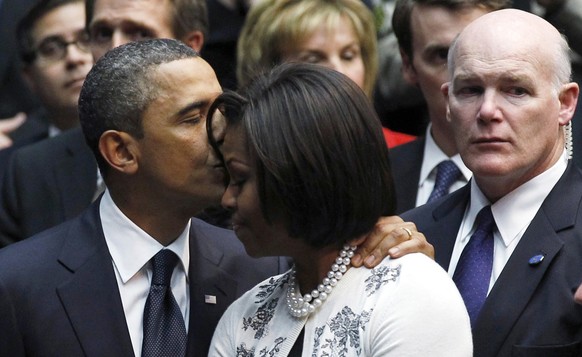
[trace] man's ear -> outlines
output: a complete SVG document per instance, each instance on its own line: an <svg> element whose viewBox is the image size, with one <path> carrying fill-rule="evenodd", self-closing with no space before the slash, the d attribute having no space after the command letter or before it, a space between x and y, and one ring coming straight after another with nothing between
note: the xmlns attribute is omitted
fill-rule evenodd
<svg viewBox="0 0 582 357"><path fill-rule="evenodd" d="M579 88L578 84L574 83L569 83L562 86L559 96L560 104L559 119L560 125L566 125L572 118L576 109L579 93Z"/></svg>
<svg viewBox="0 0 582 357"><path fill-rule="evenodd" d="M452 82L447 82L441 85L441 91L445 99L446 105L446 119L449 123L451 121L451 117L449 103L449 94L451 83Z"/></svg>
<svg viewBox="0 0 582 357"><path fill-rule="evenodd" d="M196 51L200 53L204 43L204 36L202 32L200 31L192 31L188 33L182 38L182 42L183 42L190 47Z"/></svg>
<svg viewBox="0 0 582 357"><path fill-rule="evenodd" d="M113 130L108 130L101 135L99 142L99 149L102 156L113 170L130 175L134 174L138 171L139 146L136 140L129 133Z"/></svg>
<svg viewBox="0 0 582 357"><path fill-rule="evenodd" d="M416 72L411 58L404 52L402 48L400 48L400 53L402 61L402 73L405 80L410 84L414 86L418 86L418 81Z"/></svg>

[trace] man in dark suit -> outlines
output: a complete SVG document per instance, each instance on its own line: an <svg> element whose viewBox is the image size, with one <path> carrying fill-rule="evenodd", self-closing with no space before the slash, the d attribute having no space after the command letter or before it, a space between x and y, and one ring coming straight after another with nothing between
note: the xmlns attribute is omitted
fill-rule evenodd
<svg viewBox="0 0 582 357"><path fill-rule="evenodd" d="M23 78L42 105L42 108L30 114L25 122L15 130L9 133L12 143L9 148L0 150L0 178L8 164L11 152L19 148L58 134L78 125L77 103L83 80L93 64L93 58L89 50L89 40L84 30L85 18L84 2L80 0L43 0L35 4L18 23L16 34L19 55L22 63L22 68L18 68Z"/></svg>
<svg viewBox="0 0 582 357"><path fill-rule="evenodd" d="M172 269L170 290L179 309L183 326L187 332L187 355L206 355L213 331L222 313L233 300L262 279L289 268L285 258L250 259L231 231L212 226L191 217L210 205L217 204L224 190L226 170L209 147L206 132L206 115L212 101L222 90L211 67L194 51L177 40L159 39L133 42L112 50L97 62L87 77L80 98L80 118L85 138L95 157L107 187L103 195L78 217L23 241L0 250L0 332L0 351L10 356L40 355L71 356L140 356L145 346L143 335L147 313L148 292L156 274L152 263L161 252L169 250L178 258L178 264ZM400 229L393 237L419 234Z"/></svg>
<svg viewBox="0 0 582 357"><path fill-rule="evenodd" d="M457 284L472 316L475 356L579 356L582 352L582 309L574 302L574 293L582 280L582 267L579 260L582 255L582 173L568 157L570 149L564 129L573 116L579 93L578 85L570 81L571 69L567 42L553 26L538 16L512 9L496 11L483 16L468 25L453 44L449 56L450 81L442 86L448 105L447 113L461 157L474 174L470 184L446 197L403 214L402 218L413 221L435 247L437 262L447 269ZM478 215L483 210L493 213L487 229ZM473 289L464 288L468 282ZM464 259L472 253L473 259ZM475 273L463 275L462 271Z"/></svg>
<svg viewBox="0 0 582 357"><path fill-rule="evenodd" d="M446 119L446 104L439 88L447 79L446 58L449 46L455 37L467 24L486 13L510 6L509 2L502 0L457 1L447 0L437 2L422 0L397 0L395 6L392 22L400 50L404 80L420 89L426 101L430 122L425 135L412 142L390 149L390 156L397 196L397 214L423 204L441 194L451 192L465 185L471 177L471 172L463 163L456 148L450 125ZM452 169L451 181L444 181L440 194L433 193L447 167L441 168L443 162Z"/></svg>
<svg viewBox="0 0 582 357"><path fill-rule="evenodd" d="M174 270L174 277L179 283L171 286L189 329L188 348L190 353L204 355L216 324L226 306L249 287L285 267L286 261L279 259L254 260L247 257L232 232L211 226L191 217L217 201L224 189L224 170L207 145L205 114L213 99L221 90L213 71L193 50L176 41L160 40L120 47L98 62L88 76L80 100L80 116L85 136L95 155L108 188L104 195L80 216L51 230L0 251L0 351L8 356L32 355L87 356L124 356L141 354L141 322L145 300L149 290L150 260L159 250L168 249L176 253L181 261ZM140 262L133 270L130 265Z"/></svg>

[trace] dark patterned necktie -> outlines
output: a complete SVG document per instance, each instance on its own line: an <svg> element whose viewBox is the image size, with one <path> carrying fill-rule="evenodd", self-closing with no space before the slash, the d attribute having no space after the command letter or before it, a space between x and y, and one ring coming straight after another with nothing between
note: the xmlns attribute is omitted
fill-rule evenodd
<svg viewBox="0 0 582 357"><path fill-rule="evenodd" d="M478 214L476 220L478 225L464 249L460 257L454 273L453 279L457 286L465 303L473 326L478 316L482 306L486 298L491 276L493 260L493 231L496 227L490 206L485 206Z"/></svg>
<svg viewBox="0 0 582 357"><path fill-rule="evenodd" d="M435 200L448 194L451 186L459 177L461 174L461 172L455 163L451 160L446 160L438 164L435 185L429 197L427 202L431 202Z"/></svg>
<svg viewBox="0 0 582 357"><path fill-rule="evenodd" d="M165 357L184 356L186 351L187 337L183 316L171 290L171 279L173 271L179 259L177 255L168 249L163 249L152 258L153 273L150 290L146 302L144 311L142 357Z"/></svg>

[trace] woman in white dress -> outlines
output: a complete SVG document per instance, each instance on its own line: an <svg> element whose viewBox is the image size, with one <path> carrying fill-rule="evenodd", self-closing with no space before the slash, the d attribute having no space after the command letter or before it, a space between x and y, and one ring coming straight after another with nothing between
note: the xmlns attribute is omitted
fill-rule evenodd
<svg viewBox="0 0 582 357"><path fill-rule="evenodd" d="M222 199L223 206L233 212L233 228L250 256L257 257L277 255L291 256L295 264L290 271L262 282L231 305L222 318L213 337L209 356L472 356L472 345L468 315L456 287L445 271L429 258L419 253L410 254L398 259L387 258L373 270L350 267L350 259L362 236L371 230L380 216L394 213L394 196L387 150L377 116L363 91L352 81L340 73L322 66L307 64L284 64L261 76L237 93L225 92L214 102L207 125L212 146L222 156L231 180Z"/></svg>

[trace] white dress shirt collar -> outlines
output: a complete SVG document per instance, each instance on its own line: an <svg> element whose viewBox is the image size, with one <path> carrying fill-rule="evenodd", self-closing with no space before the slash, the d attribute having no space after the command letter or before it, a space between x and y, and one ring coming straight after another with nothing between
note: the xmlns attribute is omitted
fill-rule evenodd
<svg viewBox="0 0 582 357"><path fill-rule="evenodd" d="M433 139L431 132L431 124L429 124L427 129L425 138L424 157L421 168L420 179L420 184L427 180L431 174L436 175L435 169L440 162L450 159L457 165L465 179L467 183L472 176L472 173L464 164L459 154L457 154L449 158L440 148Z"/></svg>
<svg viewBox="0 0 582 357"><path fill-rule="evenodd" d="M464 164L458 154L450 158L438 147L431 135L431 126L430 123L426 133L423 158L421 165L415 205L419 206L426 203L434 188L435 184L438 164L446 160L452 160L460 170L462 174L451 186L449 192L452 192L464 186L470 180L472 173Z"/></svg>
<svg viewBox="0 0 582 357"><path fill-rule="evenodd" d="M105 238L114 264L124 284L131 278L157 253L165 247L130 220L116 205L113 201L108 190L106 190L101 201L100 208L100 214ZM176 240L166 247L174 252L179 258L188 280L189 254L189 240L190 220L186 227Z"/></svg>
<svg viewBox="0 0 582 357"><path fill-rule="evenodd" d="M561 157L554 165L544 172L523 184L500 199L491 206L494 219L501 237L507 248L514 240L522 235L539 210L543 202L565 171L568 162L565 150ZM465 221L468 222L474 222L476 215L482 208L490 203L478 187L474 179L471 183L471 200ZM469 232L462 232L461 236L468 240ZM464 229L469 230L474 229L467 224Z"/></svg>
<svg viewBox="0 0 582 357"><path fill-rule="evenodd" d="M549 169L520 186L491 205L492 212L497 228L493 233L494 239L494 249L493 264L489 289L492 288L534 217L538 212L545 199L563 174L567 166L567 158L565 150L564 155ZM471 180L471 198L460 227L451 257L449 268L449 275L453 276L455 270L461 254L471 235L476 228L475 219L479 211L485 206L491 204L477 186L475 180Z"/></svg>

